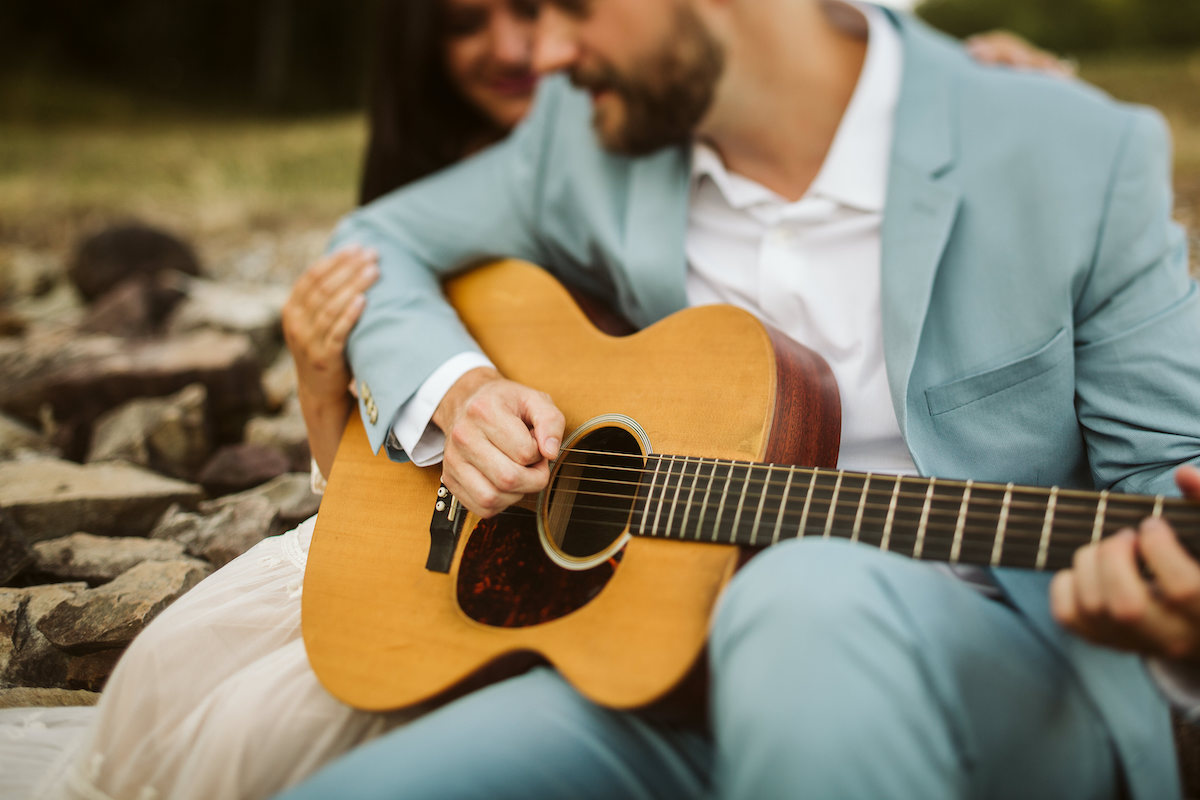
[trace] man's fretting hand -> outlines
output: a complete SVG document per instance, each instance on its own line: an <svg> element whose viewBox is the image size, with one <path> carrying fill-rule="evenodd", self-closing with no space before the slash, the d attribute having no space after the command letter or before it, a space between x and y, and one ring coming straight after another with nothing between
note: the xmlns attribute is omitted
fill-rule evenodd
<svg viewBox="0 0 1200 800"><path fill-rule="evenodd" d="M1150 518L1142 522L1136 533L1132 528L1077 551L1072 568L1056 575L1051 585L1051 605L1055 618L1067 628L1093 643L1200 665L1200 564L1183 548L1170 526L1163 519ZM1178 471L1176 480L1186 497L1200 499L1200 470L1186 466ZM1147 581L1139 570L1139 557L1154 576L1154 582Z"/></svg>
<svg viewBox="0 0 1200 800"><path fill-rule="evenodd" d="M548 484L549 461L557 456L566 420L548 395L503 378L495 369L478 368L468 372L451 387L434 413L433 422L446 434L442 481L461 503L480 516L491 517L513 504L523 495L538 492Z"/></svg>

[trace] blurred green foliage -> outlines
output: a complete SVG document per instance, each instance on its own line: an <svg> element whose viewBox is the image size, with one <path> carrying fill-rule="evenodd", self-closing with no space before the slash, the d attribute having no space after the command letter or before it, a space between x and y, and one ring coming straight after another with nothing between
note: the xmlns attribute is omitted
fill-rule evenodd
<svg viewBox="0 0 1200 800"><path fill-rule="evenodd" d="M995 29L1006 29L1017 33L1045 48L1062 53L1078 53L1117 49L1129 50L1180 49L1200 46L1200 0L922 0L916 13L934 26L958 37Z"/></svg>

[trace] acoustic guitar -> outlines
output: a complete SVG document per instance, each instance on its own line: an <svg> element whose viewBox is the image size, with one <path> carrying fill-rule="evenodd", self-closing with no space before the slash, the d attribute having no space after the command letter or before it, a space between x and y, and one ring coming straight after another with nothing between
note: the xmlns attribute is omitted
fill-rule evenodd
<svg viewBox="0 0 1200 800"><path fill-rule="evenodd" d="M1200 504L1177 499L839 471L835 469L840 432L838 392L822 359L731 306L688 309L630 336L601 333L555 279L532 265L508 260L476 269L447 283L446 295L475 339L506 377L549 392L566 417L568 431L545 492L487 521L468 513L440 486L440 467L419 468L372 454L357 414L348 423L319 513L305 577L301 626L312 668L329 691L347 704L376 711L437 703L545 660L593 701L619 709L651 706L666 697L702 659L711 609L746 552L797 537L838 537L921 560L1051 570L1068 566L1075 550L1151 515L1163 515L1180 529L1200 530Z"/></svg>

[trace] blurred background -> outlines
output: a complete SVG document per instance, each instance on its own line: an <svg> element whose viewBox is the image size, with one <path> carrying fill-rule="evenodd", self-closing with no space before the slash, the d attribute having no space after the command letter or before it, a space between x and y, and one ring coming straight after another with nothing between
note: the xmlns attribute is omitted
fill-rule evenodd
<svg viewBox="0 0 1200 800"><path fill-rule="evenodd" d="M165 3L160 0L6 0L0 7L0 273L62 262L79 236L114 222L137 219L169 229L192 243L210 274L254 282L287 283L319 252L335 220L353 206L364 137L363 104L377 0L213 0ZM924 19L957 36L1004 27L1078 63L1080 76L1122 99L1155 105L1167 115L1175 136L1178 215L1193 233L1193 260L1200 221L1200 0L924 0L915 9Z"/></svg>

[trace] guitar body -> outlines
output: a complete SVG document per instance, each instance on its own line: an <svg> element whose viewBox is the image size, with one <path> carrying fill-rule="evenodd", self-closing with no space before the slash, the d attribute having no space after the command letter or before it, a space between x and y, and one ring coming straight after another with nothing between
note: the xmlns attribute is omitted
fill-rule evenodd
<svg viewBox="0 0 1200 800"><path fill-rule="evenodd" d="M594 570L565 569L545 556L532 515L513 512L483 522L468 514L447 574L425 568L441 467L419 468L372 455L357 415L351 417L319 512L303 592L303 634L311 664L325 687L342 701L362 709L385 710L441 701L544 659L594 702L618 708L645 707L665 697L688 673L702 653L714 602L740 562L738 547L635 537ZM839 438L837 389L827 367L814 355L766 329L748 313L724 305L689 309L628 337L608 336L595 328L562 287L544 271L520 262L501 262L474 270L446 284L447 297L482 348L506 377L549 393L567 418L567 433L600 414L622 414L642 429L655 453L833 466Z"/></svg>

